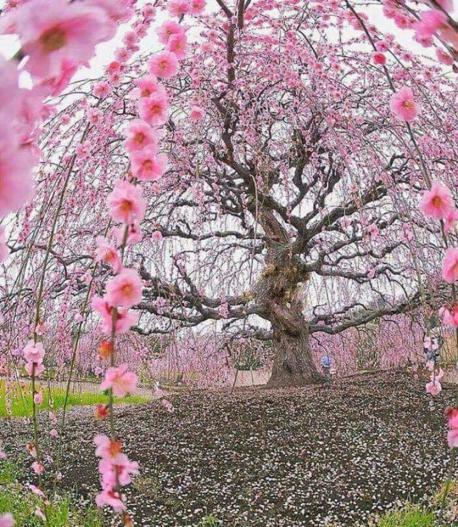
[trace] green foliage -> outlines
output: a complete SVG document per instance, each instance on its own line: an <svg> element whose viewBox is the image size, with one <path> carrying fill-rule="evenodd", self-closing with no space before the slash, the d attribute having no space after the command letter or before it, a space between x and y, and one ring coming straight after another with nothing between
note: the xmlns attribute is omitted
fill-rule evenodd
<svg viewBox="0 0 458 527"><path fill-rule="evenodd" d="M0 514L8 512L14 515L15 527L43 527L44 523L35 513L37 507L44 511L43 500L18 482L21 475L21 470L19 466L9 461L1 461L0 466ZM85 510L78 510L73 504L69 497L57 497L47 506L46 511L49 527L102 527L102 521L100 513L97 509L92 507Z"/></svg>
<svg viewBox="0 0 458 527"><path fill-rule="evenodd" d="M386 513L379 521L376 525L379 527L434 527L434 513L425 510L419 506L415 505L408 505L402 509Z"/></svg>
<svg viewBox="0 0 458 527"><path fill-rule="evenodd" d="M17 481L21 475L21 471L18 464L5 459L4 461L0 461L0 486L11 484Z"/></svg>
<svg viewBox="0 0 458 527"><path fill-rule="evenodd" d="M17 417L30 416L32 413L32 397L30 391L30 387L27 383L22 389L15 388L11 395L11 415ZM43 402L39 409L47 409L52 408L55 410L63 407L65 399L65 389L54 387L49 390L44 383L42 387L43 395ZM98 404L107 402L107 397L102 393L82 392L80 393L70 393L68 399L67 406L81 406L85 405L92 406ZM0 417L8 417L6 394L6 386L4 381L0 381ZM127 397L115 399L115 403L123 403L138 404L147 402L149 398L142 396L135 395Z"/></svg>
<svg viewBox="0 0 458 527"><path fill-rule="evenodd" d="M222 525L222 524L221 520L220 520L212 514L209 515L204 517L200 522L198 527L218 527Z"/></svg>

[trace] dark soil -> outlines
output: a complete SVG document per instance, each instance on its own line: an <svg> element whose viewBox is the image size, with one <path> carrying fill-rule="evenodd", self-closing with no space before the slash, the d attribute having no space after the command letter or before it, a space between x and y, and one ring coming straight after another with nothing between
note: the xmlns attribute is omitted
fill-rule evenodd
<svg viewBox="0 0 458 527"><path fill-rule="evenodd" d="M232 395L221 392L195 392L172 397L175 411L172 415L158 402L118 409L117 427L130 457L140 462L141 474L127 491L129 507L138 525L163 527L196 526L207 515L213 514L225 526L310 527L367 525L367 517L406 500L420 501L435 491L446 476L450 455L445 440L444 408L452 403L458 387L447 387L430 408L431 398L425 394L424 383L399 372L347 379L330 386L278 391L258 390L241 390ZM74 490L82 499L92 500L98 485L96 463L92 441L94 434L106 430L107 423L95 422L88 409L71 409L65 441L67 449L63 465L62 488ZM22 451L31 434L23 421L1 422L1 434L6 451Z"/></svg>

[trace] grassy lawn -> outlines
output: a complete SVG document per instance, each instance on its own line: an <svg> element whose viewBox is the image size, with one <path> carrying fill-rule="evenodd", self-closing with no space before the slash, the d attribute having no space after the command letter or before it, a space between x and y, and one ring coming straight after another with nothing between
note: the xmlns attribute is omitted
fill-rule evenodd
<svg viewBox="0 0 458 527"><path fill-rule="evenodd" d="M22 417L31 415L32 411L32 399L30 391L30 384L25 384L21 389L14 382L10 388L11 408L11 415L15 417ZM54 387L49 391L46 383L41 383L41 389L43 393L43 403L40 405L40 409L48 409L52 408L56 410L63 407L65 398L65 389ZM67 406L80 406L87 405L92 406L101 403L107 403L107 396L102 393L82 392L69 393ZM9 414L7 410L6 389L6 383L0 380L0 417L7 417ZM129 397L115 399L116 404L135 404L147 402L149 398L139 395L127 396Z"/></svg>
<svg viewBox="0 0 458 527"><path fill-rule="evenodd" d="M44 511L43 500L30 492L30 490L20 483L21 469L18 464L8 461L0 461L0 515L7 512L12 513L15 520L15 527L41 527L46 523L35 514L37 506ZM69 496L64 495L52 500L46 510L49 527L102 527L102 520L100 511L91 506L84 509L75 505Z"/></svg>
<svg viewBox="0 0 458 527"><path fill-rule="evenodd" d="M409 505L403 509L385 514L376 527L434 527L435 523L435 517L433 513L425 510L419 506L413 505Z"/></svg>

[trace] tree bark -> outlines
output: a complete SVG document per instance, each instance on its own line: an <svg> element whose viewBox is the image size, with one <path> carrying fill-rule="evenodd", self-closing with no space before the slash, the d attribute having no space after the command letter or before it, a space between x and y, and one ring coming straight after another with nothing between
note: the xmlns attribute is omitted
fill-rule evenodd
<svg viewBox="0 0 458 527"><path fill-rule="evenodd" d="M309 343L309 329L303 313L304 306L301 297L301 291L304 283L309 279L297 254L302 248L291 241L286 231L271 210L261 209L258 218L269 240L265 268L254 287L254 291L259 305L263 305L265 317L272 323L274 360L271 376L266 386L268 388L276 388L300 386L324 382L325 378L317 369L314 363Z"/></svg>
<svg viewBox="0 0 458 527"><path fill-rule="evenodd" d="M324 376L318 371L313 359L309 342L309 335L307 323L300 312L301 324L302 327L298 327L296 331L292 331L280 320L273 318L272 322L273 338L273 351L274 355L273 366L271 376L266 386L268 388L279 388L305 386L311 384L321 383L325 381ZM299 322L299 315L295 319Z"/></svg>

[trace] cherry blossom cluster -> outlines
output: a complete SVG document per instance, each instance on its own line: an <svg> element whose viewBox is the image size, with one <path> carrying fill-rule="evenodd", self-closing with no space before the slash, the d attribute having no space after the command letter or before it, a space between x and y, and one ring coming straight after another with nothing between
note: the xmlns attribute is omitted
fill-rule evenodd
<svg viewBox="0 0 458 527"><path fill-rule="evenodd" d="M110 438L105 435L98 435L93 439L96 446L96 456L100 457L99 466L99 471L101 475L102 491L96 498L97 505L101 507L108 505L112 507L115 512L122 513L125 511L125 497L116 490L123 486L130 484L132 475L138 474L138 463L130 461L126 455L122 452L122 445L120 441ZM130 518L123 514L124 525L132 525Z"/></svg>
<svg viewBox="0 0 458 527"><path fill-rule="evenodd" d="M87 0L83 2L72 2L65 0L31 0L24 2L9 2L0 21L0 34L17 36L21 48L11 60L0 59L0 75L2 79L0 120L9 125L0 127L0 217L18 210L34 196L34 168L41 156L36 141L43 122L53 113L54 108L45 102L46 97L59 95L68 85L76 71L94 56L96 45L114 37L119 23L128 19L132 13L130 0L115 2L103 0ZM33 327L33 339L23 349L26 370L32 379L35 438L29 449L36 459L31 468L39 475L44 471L39 455L36 413L36 406L42 402L42 395L35 391L35 379L44 372L43 358L45 353L40 339L39 318ZM0 262L8 256L8 250L5 241L5 230L0 228ZM11 525L15 522L9 514L0 518L1 525Z"/></svg>
<svg viewBox="0 0 458 527"><path fill-rule="evenodd" d="M167 165L167 155L160 152L161 127L168 121L169 107L169 96L161 80L171 79L178 73L180 60L185 57L187 45L186 29L180 24L170 19L157 30L159 41L166 47L152 56L148 63L148 75L135 81L135 87L129 95L130 100L134 101L138 117L127 126L124 145L129 157L130 167L128 178L115 181L112 192L108 195L107 202L110 218L116 226L112 231L112 240L101 237L97 238L96 261L109 266L114 276L107 281L104 297L94 296L92 300L92 309L100 315L102 332L110 338L99 346L99 353L102 358L110 360L110 366L106 371L100 389L108 392L111 401L106 405L99 405L96 410L96 416L103 419L109 417L111 421L111 437L99 436L94 440L97 446L96 454L101 458L99 468L102 491L97 497L98 507L109 506L117 513L122 513L123 525L129 525L132 520L126 512L126 504L121 488L131 482L131 475L138 473L138 464L130 461L122 451L122 445L115 433L113 422L113 396L121 397L133 392L137 382L136 374L128 370L127 364L115 365L115 336L127 332L137 322L137 315L130 310L141 301L143 284L137 270L123 266L126 248L142 241L140 225L145 216L146 202L140 184L157 182L163 175ZM199 14L205 6L204 2L169 2L169 11L180 18L186 14ZM122 68L112 63L107 69L113 83L113 75ZM106 88L98 83L96 89L100 94Z"/></svg>
<svg viewBox="0 0 458 527"><path fill-rule="evenodd" d="M445 42L452 48L452 52L458 50L458 34L456 30L456 25L450 15L453 10L453 0L436 0L426 3L428 9L422 10L416 17L412 10L408 10L402 1L395 0L384 0L383 5L383 12L386 17L392 20L399 29L414 31L414 40L426 48L431 47L435 44L434 39ZM436 56L438 61L445 65L452 65L455 59L451 53L445 51L440 47L436 47Z"/></svg>
<svg viewBox="0 0 458 527"><path fill-rule="evenodd" d="M0 200L0 216L16 211L34 195L33 169L40 155L35 143L41 124L53 111L52 107L44 103L46 97L59 94L64 90L79 67L87 64L94 54L96 45L113 37L119 22L129 18L131 11L129 1L111 2L103 0L87 0L83 2L70 2L66 0L30 0L12 8L13 2L2 18L0 26L0 34L16 35L20 43L20 50L13 59L0 61L0 74L2 79L1 96L3 102L0 111L1 121L10 123L10 127L2 127L0 134L0 178L2 190ZM22 87L24 74L32 83L32 87L27 89Z"/></svg>
<svg viewBox="0 0 458 527"><path fill-rule="evenodd" d="M441 221L443 226L444 235L454 234L458 223L458 212L450 189L442 183L438 181L434 181L431 186L430 190L424 192L419 205L422 212L426 217ZM442 268L442 276L445 281L450 284L454 284L458 279L458 247L449 247L446 251ZM435 360L431 360L426 364L431 371L431 380L426 386L426 391L433 396L438 395L442 390L440 381L445 373L441 369L437 369ZM458 318L456 315L458 307L455 301L452 306L442 307L439 312L442 319L443 323L454 328L458 328ZM434 351L434 347L438 348L438 344L427 337L425 347Z"/></svg>
<svg viewBox="0 0 458 527"><path fill-rule="evenodd" d="M431 189L424 193L420 203L420 208L425 216L443 222L444 232L447 235L451 235L456 234L456 229L458 225L458 209L456 208L453 196L449 188L437 181L432 183ZM458 247L448 247L443 261L442 272L442 277L447 283L452 284L458 281ZM445 323L454 327L458 327L458 324L454 317L456 306L449 308L443 308L440 312Z"/></svg>

